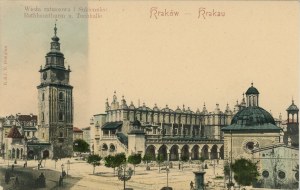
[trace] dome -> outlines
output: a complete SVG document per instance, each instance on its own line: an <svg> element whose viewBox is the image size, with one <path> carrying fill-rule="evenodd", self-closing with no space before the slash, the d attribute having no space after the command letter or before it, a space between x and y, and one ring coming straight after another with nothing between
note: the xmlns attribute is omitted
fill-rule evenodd
<svg viewBox="0 0 300 190"><path fill-rule="evenodd" d="M178 105L177 108L175 111L177 113L181 113L181 110Z"/></svg>
<svg viewBox="0 0 300 190"><path fill-rule="evenodd" d="M246 92L246 95L253 94L259 94L258 90L254 87L253 87L253 83L251 84L252 86L249 88L248 89Z"/></svg>
<svg viewBox="0 0 300 190"><path fill-rule="evenodd" d="M274 119L271 114L262 108L260 107L254 106L250 106L252 107L248 107L241 110L234 116L231 122L231 125L236 124L243 126L251 126L267 124L271 124L275 125L275 123Z"/></svg>
<svg viewBox="0 0 300 190"><path fill-rule="evenodd" d="M292 100L292 104L288 107L287 111L299 111L298 107L294 104L294 100Z"/></svg>

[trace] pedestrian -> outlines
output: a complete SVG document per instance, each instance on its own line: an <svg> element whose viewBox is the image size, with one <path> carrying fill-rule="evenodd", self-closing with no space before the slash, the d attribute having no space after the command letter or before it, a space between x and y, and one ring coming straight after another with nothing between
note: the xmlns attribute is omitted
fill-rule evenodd
<svg viewBox="0 0 300 190"><path fill-rule="evenodd" d="M193 190L194 188L194 184L192 180L190 183L190 190Z"/></svg>
<svg viewBox="0 0 300 190"><path fill-rule="evenodd" d="M40 163L38 163L38 171L40 168Z"/></svg>
<svg viewBox="0 0 300 190"><path fill-rule="evenodd" d="M14 171L14 164L12 164L12 171Z"/></svg>
<svg viewBox="0 0 300 190"><path fill-rule="evenodd" d="M46 186L46 180L44 175L43 172L42 172L39 177L40 187L42 187L42 188Z"/></svg>
<svg viewBox="0 0 300 190"><path fill-rule="evenodd" d="M16 177L15 182L16 185L19 185L19 182L18 177Z"/></svg>
<svg viewBox="0 0 300 190"><path fill-rule="evenodd" d="M6 169L5 176L5 180L6 184L8 184L10 180L10 176L8 171Z"/></svg>
<svg viewBox="0 0 300 190"><path fill-rule="evenodd" d="M14 164L17 164L17 160L15 158Z"/></svg>
<svg viewBox="0 0 300 190"><path fill-rule="evenodd" d="M60 176L59 181L59 187L62 187L63 185L63 180L62 176Z"/></svg>

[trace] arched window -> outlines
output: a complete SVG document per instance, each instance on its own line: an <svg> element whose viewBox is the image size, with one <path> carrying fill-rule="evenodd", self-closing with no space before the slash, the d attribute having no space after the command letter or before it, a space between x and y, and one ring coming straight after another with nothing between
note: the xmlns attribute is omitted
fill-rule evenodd
<svg viewBox="0 0 300 190"><path fill-rule="evenodd" d="M44 113L42 111L42 121L44 121Z"/></svg>
<svg viewBox="0 0 300 190"><path fill-rule="evenodd" d="M45 96L43 92L42 95L42 101L44 101Z"/></svg>
<svg viewBox="0 0 300 190"><path fill-rule="evenodd" d="M63 132L60 132L59 134L59 138L60 136L62 139L63 135Z"/></svg>
<svg viewBox="0 0 300 190"><path fill-rule="evenodd" d="M64 100L64 93L63 92L59 92L59 100L62 101Z"/></svg>

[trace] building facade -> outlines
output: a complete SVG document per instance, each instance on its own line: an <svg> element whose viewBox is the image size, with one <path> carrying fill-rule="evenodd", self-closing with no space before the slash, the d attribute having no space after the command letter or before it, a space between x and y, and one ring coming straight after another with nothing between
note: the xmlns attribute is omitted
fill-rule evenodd
<svg viewBox="0 0 300 190"><path fill-rule="evenodd" d="M60 50L59 38L57 36L57 29L55 24L54 33L52 40L50 50L45 57L45 65L40 67L40 78L41 84L37 86L38 92L38 118L39 116L38 124L39 142L44 143L51 143L52 157L65 157L72 156L73 150L73 96L72 92L73 88L69 83L70 79L70 67L66 68L64 63L65 61L64 54Z"/></svg>
<svg viewBox="0 0 300 190"><path fill-rule="evenodd" d="M253 161L258 163L258 168L260 176L256 185L257 187L277 189L298 189L299 179L299 148L295 147L281 143L282 144L277 144L264 147L253 150Z"/></svg>
<svg viewBox="0 0 300 190"><path fill-rule="evenodd" d="M90 133L90 127L88 127L80 129L83 131L83 140L86 141L90 146L92 144L91 141L90 135L91 131Z"/></svg>
<svg viewBox="0 0 300 190"><path fill-rule="evenodd" d="M9 139L7 139L12 128L17 129L23 139L21 142L25 143L26 141L36 137L37 135L37 116L32 114L27 115L21 114L17 114L15 115L11 115L4 117L0 119L0 133L1 155L7 159L8 155L13 155L8 151L12 151L12 149L9 149L10 145L6 143L10 143ZM14 158L19 159L20 159L27 155L25 150L23 146L22 151L20 151L20 156ZM20 142L16 140L15 140L11 142ZM12 134L10 138L10 139L13 138ZM17 139L21 138L20 137L19 135Z"/></svg>
<svg viewBox="0 0 300 190"><path fill-rule="evenodd" d="M83 139L83 131L80 129L76 127L73 127L73 140L82 139Z"/></svg>
<svg viewBox="0 0 300 190"><path fill-rule="evenodd" d="M188 107L182 106L182 108L178 107L174 110L169 108L167 104L164 108L160 108L155 104L153 108L148 107L144 102L142 106L135 106L132 102L128 106L124 96L119 102L115 93L110 104L107 99L105 105L106 113L94 115L90 122L91 128L92 149L93 153L103 156L123 152L127 154L138 153L151 155L153 158L159 154L163 155L165 160L180 160L183 156L192 159L199 159L199 157L204 157L207 159L218 159L224 157L223 136L221 129L229 124L234 114L227 105L225 111L221 111L219 104L216 104L215 110L211 112L207 111L205 103L201 112L199 109L195 112ZM140 123L140 126L133 126L137 123ZM237 105L237 112L241 105Z"/></svg>

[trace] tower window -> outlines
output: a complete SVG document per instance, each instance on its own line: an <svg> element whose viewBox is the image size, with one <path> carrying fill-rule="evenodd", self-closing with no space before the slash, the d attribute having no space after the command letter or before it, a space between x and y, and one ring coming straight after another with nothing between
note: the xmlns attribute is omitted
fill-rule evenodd
<svg viewBox="0 0 300 190"><path fill-rule="evenodd" d="M64 120L64 116L62 112L59 112L59 121L63 121Z"/></svg>
<svg viewBox="0 0 300 190"><path fill-rule="evenodd" d="M42 121L44 121L44 113L42 111Z"/></svg>
<svg viewBox="0 0 300 190"><path fill-rule="evenodd" d="M63 138L61 137L63 137L63 132L60 132L59 137Z"/></svg>
<svg viewBox="0 0 300 190"><path fill-rule="evenodd" d="M62 101L64 100L64 93L63 92L59 92L59 100Z"/></svg>
<svg viewBox="0 0 300 190"><path fill-rule="evenodd" d="M42 101L44 101L44 98L45 96L43 92L42 97Z"/></svg>

